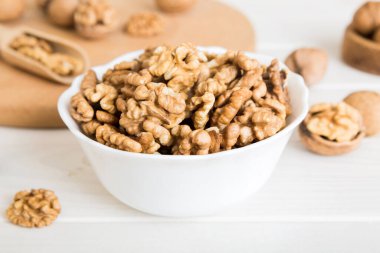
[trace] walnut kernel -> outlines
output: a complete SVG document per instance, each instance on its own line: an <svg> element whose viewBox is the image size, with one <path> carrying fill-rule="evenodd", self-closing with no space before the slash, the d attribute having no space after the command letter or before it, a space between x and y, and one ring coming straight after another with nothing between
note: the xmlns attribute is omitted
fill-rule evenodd
<svg viewBox="0 0 380 253"><path fill-rule="evenodd" d="M149 37L161 34L164 30L164 23L163 19L159 14L152 12L143 12L141 13L137 13L132 15L129 19L127 23L125 24L124 31L129 34L133 36Z"/></svg>
<svg viewBox="0 0 380 253"><path fill-rule="evenodd" d="M42 227L50 225L57 217L60 213L61 209L61 206L57 197L53 191L42 189L34 189L30 191L21 191L16 194L14 198L14 202L8 207L6 214L10 222L19 226L32 228L33 227Z"/></svg>

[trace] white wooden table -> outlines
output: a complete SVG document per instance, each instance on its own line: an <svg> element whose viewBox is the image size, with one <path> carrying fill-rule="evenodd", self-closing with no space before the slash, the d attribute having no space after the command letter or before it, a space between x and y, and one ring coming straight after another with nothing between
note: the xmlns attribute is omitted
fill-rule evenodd
<svg viewBox="0 0 380 253"><path fill-rule="evenodd" d="M100 185L73 136L66 130L32 130L0 127L0 212L4 213L14 194L18 190L36 187L44 187L54 189L60 198L63 209L59 218L52 226L41 229L25 229L7 223L4 215L0 216L0 253L23 252L235 252L380 252L380 136L365 139L359 149L347 155L336 157L322 157L307 152L300 143L298 136L294 135L287 147L272 177L261 191L246 201L214 216L188 219L172 219L151 216L132 209L118 202ZM224 0L246 14L254 24L258 35L258 52L273 55L282 59L293 49L299 46L318 46L327 49L331 58L327 75L322 83L312 88L310 103L326 101L338 101L354 90L367 89L380 91L380 78L354 70L344 65L339 58L341 40L345 26L349 23L351 15L362 1L356 0L305 1L299 0L280 1L270 0Z"/></svg>

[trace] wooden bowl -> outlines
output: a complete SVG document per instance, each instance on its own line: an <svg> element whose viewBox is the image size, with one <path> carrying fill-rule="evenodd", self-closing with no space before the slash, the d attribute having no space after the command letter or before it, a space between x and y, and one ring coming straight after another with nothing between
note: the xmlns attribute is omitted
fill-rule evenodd
<svg viewBox="0 0 380 253"><path fill-rule="evenodd" d="M299 127L299 133L301 141L305 146L308 149L313 152L321 155L330 156L339 155L350 152L357 148L365 135L365 131L361 130L358 134L353 140L346 142L337 142L331 141L320 136L310 132L305 125L303 121Z"/></svg>
<svg viewBox="0 0 380 253"><path fill-rule="evenodd" d="M364 37L355 31L352 26L348 26L345 32L342 48L342 57L344 61L349 65L353 67L362 71L378 75L380 75L380 44L368 38Z"/></svg>

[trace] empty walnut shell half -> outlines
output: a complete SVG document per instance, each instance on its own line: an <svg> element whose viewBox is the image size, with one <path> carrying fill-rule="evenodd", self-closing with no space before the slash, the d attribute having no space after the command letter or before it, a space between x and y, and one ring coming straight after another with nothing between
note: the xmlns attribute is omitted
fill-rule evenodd
<svg viewBox="0 0 380 253"><path fill-rule="evenodd" d="M339 155L350 152L357 148L365 135L365 131L362 119L360 113L354 108L342 102L336 105L332 104L318 104L311 107L308 114L305 119L301 124L299 128L299 133L301 141L308 150L321 155L330 156ZM322 109L315 110L317 107Z"/></svg>
<svg viewBox="0 0 380 253"><path fill-rule="evenodd" d="M380 132L380 94L376 92L372 91L359 91L350 94L344 99L344 103L345 102L358 110L362 115L365 127L365 132L367 136L371 136L375 135Z"/></svg>
<svg viewBox="0 0 380 253"><path fill-rule="evenodd" d="M324 50L316 48L299 48L291 53L287 58L285 62L289 69L294 72L300 74L304 79L306 84L309 85L314 84L322 80L327 69L328 63L328 55Z"/></svg>
<svg viewBox="0 0 380 253"><path fill-rule="evenodd" d="M362 71L374 74L380 75L380 60L379 62L380 54L380 43L368 38L363 36L354 30L353 26L350 26L346 29L343 41L342 50L342 58L344 62L353 67Z"/></svg>

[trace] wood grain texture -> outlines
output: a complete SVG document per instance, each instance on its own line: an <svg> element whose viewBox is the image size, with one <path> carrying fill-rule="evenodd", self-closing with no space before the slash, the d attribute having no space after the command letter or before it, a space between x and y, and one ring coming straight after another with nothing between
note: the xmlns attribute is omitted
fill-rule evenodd
<svg viewBox="0 0 380 253"><path fill-rule="evenodd" d="M120 29L103 39L92 41L86 40L78 36L73 30L61 29L49 23L33 3L34 1L30 0L27 13L23 19L14 23L7 24L8 28L20 25L27 25L68 39L76 43L87 51L92 65L103 64L122 54L135 50L157 45L164 43L175 45L184 42L191 42L196 45L206 45L220 46L232 49L253 50L255 43L254 33L251 25L244 15L223 3L211 0L202 0L189 12L178 14L164 15L166 27L164 34L150 38L139 38L126 35ZM63 123L59 118L56 106L58 97L67 87L47 81L12 67L0 60L0 93L2 98L0 102L0 125L27 127L63 127ZM133 13L141 11L158 11L153 0L123 1L113 0L112 3L121 15L121 24L125 23L128 17Z"/></svg>

